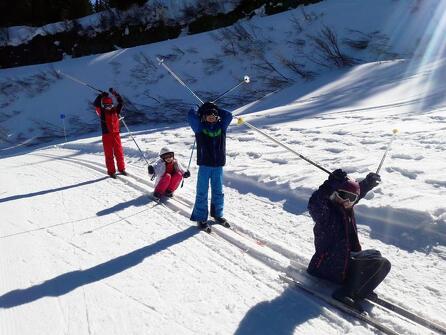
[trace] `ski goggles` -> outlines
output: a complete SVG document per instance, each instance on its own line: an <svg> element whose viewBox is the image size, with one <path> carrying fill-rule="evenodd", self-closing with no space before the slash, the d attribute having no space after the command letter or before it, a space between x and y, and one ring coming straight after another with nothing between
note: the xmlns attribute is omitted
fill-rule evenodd
<svg viewBox="0 0 446 335"><path fill-rule="evenodd" d="M205 112L204 115L207 116L211 116L218 117L218 111L216 110L209 110Z"/></svg>
<svg viewBox="0 0 446 335"><path fill-rule="evenodd" d="M162 159L166 159L173 158L174 156L174 154L172 153L165 153L167 154L163 154L161 157Z"/></svg>
<svg viewBox="0 0 446 335"><path fill-rule="evenodd" d="M348 191L342 190L335 191L339 197L344 200L347 200L353 203L357 201L358 197L358 195L354 193Z"/></svg>
<svg viewBox="0 0 446 335"><path fill-rule="evenodd" d="M102 107L107 110L109 110L113 108L114 107L113 103L102 103Z"/></svg>

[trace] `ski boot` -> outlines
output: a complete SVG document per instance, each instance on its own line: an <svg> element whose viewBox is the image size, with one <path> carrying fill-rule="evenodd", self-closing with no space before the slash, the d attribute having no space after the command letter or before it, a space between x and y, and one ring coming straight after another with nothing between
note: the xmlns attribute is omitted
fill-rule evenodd
<svg viewBox="0 0 446 335"><path fill-rule="evenodd" d="M223 225L224 227L229 228L231 227L228 221L223 217L213 217L215 221L219 224Z"/></svg>
<svg viewBox="0 0 446 335"><path fill-rule="evenodd" d="M207 221L199 221L197 222L199 229L203 230L208 233L211 233L211 227L208 223Z"/></svg>
<svg viewBox="0 0 446 335"><path fill-rule="evenodd" d="M352 296L351 292L349 292L343 287L340 288L335 290L332 295L332 298L344 304L360 313L364 313L364 309L361 303L361 299L356 299Z"/></svg>
<svg viewBox="0 0 446 335"><path fill-rule="evenodd" d="M173 196L173 191L170 190L166 190L165 195L167 197L172 198Z"/></svg>

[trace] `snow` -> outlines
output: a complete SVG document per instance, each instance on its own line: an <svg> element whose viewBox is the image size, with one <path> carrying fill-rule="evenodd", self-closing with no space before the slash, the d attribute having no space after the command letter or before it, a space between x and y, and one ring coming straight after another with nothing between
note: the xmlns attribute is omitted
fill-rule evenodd
<svg viewBox="0 0 446 335"><path fill-rule="evenodd" d="M358 180L377 168L395 130L399 129L381 170L382 183L355 207L362 248L376 248L392 262L392 271L376 291L379 295L446 327L446 229L445 88L446 57L439 49L426 58L405 57L417 53L415 40L430 42L418 25L417 36L411 35L408 43L390 44L399 57L385 61L375 54L358 51L364 62L346 70L326 70L311 64L307 66L320 74L312 81L295 80L293 84L274 90L259 79L248 57L232 57L219 55L220 46L210 33L51 64L1 70L0 75L5 94L1 94L0 135L0 211L2 218L0 233L0 334L375 334L379 332L286 285L278 276L292 266L305 267L313 253L313 224L306 207L309 196L328 175L253 130L233 122L229 128L225 172L225 215L237 231L216 227L211 235L199 232L189 218L194 199L197 168L194 156L189 177L173 199L158 204L149 196L153 190L144 159L130 136L123 129L123 143L129 176L113 180L106 176L98 123L90 104L96 93L67 79L32 80L26 89L18 82L52 69L59 69L103 90L112 86L153 119L128 126L149 162L155 159L160 148L168 145L185 166L188 162L194 138L184 116L195 99L154 61L156 55L166 56L166 61L201 97L214 97L249 74L253 82L222 100L223 106L241 106L233 112L328 170L342 168ZM305 11L322 18L345 37L348 29L406 32L442 2L382 1L375 7L376 1L329 1L305 7ZM271 42L272 52L288 50L289 15L302 15L300 9L269 17L255 18L250 22ZM368 312L400 334L430 334L434 333L376 308ZM206 58L221 58L221 70L206 75ZM142 53L156 65L152 68L139 67L135 58ZM65 114L69 142L63 142L61 113ZM304 27L316 32L322 24L319 18ZM270 91L263 98L256 97L256 91ZM176 47L185 52L183 56L173 51ZM176 103L173 107L164 103L168 100ZM41 141L46 134L51 142Z"/></svg>

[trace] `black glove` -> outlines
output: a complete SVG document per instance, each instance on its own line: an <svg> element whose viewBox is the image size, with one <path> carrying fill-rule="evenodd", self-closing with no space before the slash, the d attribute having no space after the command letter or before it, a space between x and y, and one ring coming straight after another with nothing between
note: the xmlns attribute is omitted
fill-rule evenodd
<svg viewBox="0 0 446 335"><path fill-rule="evenodd" d="M106 92L102 92L100 95L102 96L100 97L107 97L110 95Z"/></svg>
<svg viewBox="0 0 446 335"><path fill-rule="evenodd" d="M151 175L155 173L155 171L153 167L154 166L148 165L148 174Z"/></svg>
<svg viewBox="0 0 446 335"><path fill-rule="evenodd" d="M366 177L366 182L373 188L377 186L381 182L381 178L379 174L372 172L370 172Z"/></svg>
<svg viewBox="0 0 446 335"><path fill-rule="evenodd" d="M185 178L185 179L190 177L190 172L191 171L187 170L183 173L183 178Z"/></svg>
<svg viewBox="0 0 446 335"><path fill-rule="evenodd" d="M344 181L347 177L347 173L341 169L337 169L331 173L328 179L330 181L335 181L340 182Z"/></svg>

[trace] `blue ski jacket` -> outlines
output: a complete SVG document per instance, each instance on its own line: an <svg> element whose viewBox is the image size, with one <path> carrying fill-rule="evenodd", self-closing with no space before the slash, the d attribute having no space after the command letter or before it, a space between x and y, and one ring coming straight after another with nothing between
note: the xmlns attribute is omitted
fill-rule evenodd
<svg viewBox="0 0 446 335"><path fill-rule="evenodd" d="M226 162L226 131L233 117L229 111L218 108L219 117L219 121L214 124L212 124L202 121L196 109L191 109L188 114L188 121L193 131L194 131L197 145L197 165L200 165L214 167L224 166Z"/></svg>

